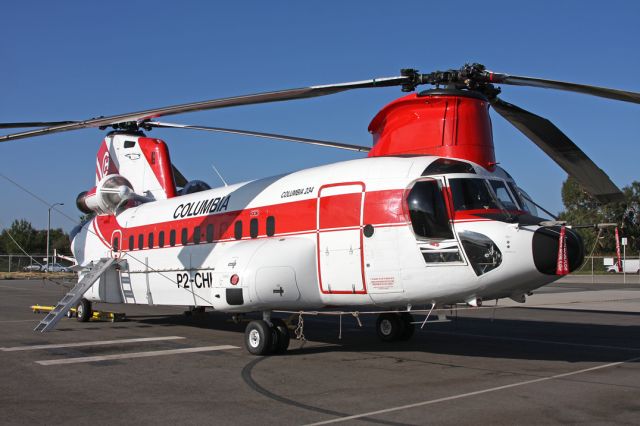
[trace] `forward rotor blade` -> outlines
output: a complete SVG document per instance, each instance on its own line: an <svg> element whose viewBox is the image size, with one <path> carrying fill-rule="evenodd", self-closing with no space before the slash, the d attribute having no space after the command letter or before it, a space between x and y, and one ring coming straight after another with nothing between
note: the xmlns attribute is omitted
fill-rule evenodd
<svg viewBox="0 0 640 426"><path fill-rule="evenodd" d="M188 181L185 177L179 170L176 166L172 164L172 170L174 178L174 181L177 187L184 187L188 182Z"/></svg>
<svg viewBox="0 0 640 426"><path fill-rule="evenodd" d="M633 103L640 103L640 93L632 92L581 84L523 76L515 76L487 71L488 79L490 83L547 88L575 92L606 98Z"/></svg>
<svg viewBox="0 0 640 426"><path fill-rule="evenodd" d="M563 169L577 180L584 189L599 201L604 203L623 200L623 194L604 172L574 143L559 129L550 121L502 100L498 98L494 98L491 103L495 110L530 139L559 165Z"/></svg>
<svg viewBox="0 0 640 426"><path fill-rule="evenodd" d="M144 125L161 128L175 128L227 133L234 134L252 136L263 138L289 141L314 145L331 147L336 148L360 152L368 152L372 149L370 147L320 140L299 137L268 133L233 129L213 127L177 124L173 123L157 122L148 122Z"/></svg>
<svg viewBox="0 0 640 426"><path fill-rule="evenodd" d="M75 121L48 121L44 122L24 122L4 123L0 123L0 128L21 128L40 127L55 126L64 125L68 124L75 123Z"/></svg>
<svg viewBox="0 0 640 426"><path fill-rule="evenodd" d="M354 89L404 85L411 82L412 78L408 76L399 76L353 82L308 87L269 92L217 99L171 106L105 117L96 118L24 132L0 136L0 142L6 142L12 140L86 128L107 126L118 123L133 122L140 122L164 116L196 111L281 101L323 96L337 93Z"/></svg>

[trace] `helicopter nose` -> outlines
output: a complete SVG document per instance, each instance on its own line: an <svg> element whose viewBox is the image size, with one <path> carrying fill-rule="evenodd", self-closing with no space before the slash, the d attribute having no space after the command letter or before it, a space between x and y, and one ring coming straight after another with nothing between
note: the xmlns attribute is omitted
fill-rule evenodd
<svg viewBox="0 0 640 426"><path fill-rule="evenodd" d="M559 226L543 227L536 230L532 239L532 250L534 263L538 271L544 274L555 275L557 266L559 242L560 230ZM565 228L568 264L571 272L575 270L581 266L584 260L584 245L582 239L578 233L571 229Z"/></svg>

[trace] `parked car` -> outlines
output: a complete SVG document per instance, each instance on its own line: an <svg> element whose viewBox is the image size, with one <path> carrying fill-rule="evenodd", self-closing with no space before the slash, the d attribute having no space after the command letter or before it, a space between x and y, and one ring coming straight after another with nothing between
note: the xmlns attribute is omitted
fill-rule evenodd
<svg viewBox="0 0 640 426"><path fill-rule="evenodd" d="M625 273L640 273L640 259L628 259L625 261L621 261ZM615 264L607 266L606 271L609 273L620 273L623 271L619 271L617 264L613 263Z"/></svg>
<svg viewBox="0 0 640 426"><path fill-rule="evenodd" d="M44 265L42 269L43 271L52 272L70 272L71 270L67 267L58 263L54 263L49 265Z"/></svg>
<svg viewBox="0 0 640 426"><path fill-rule="evenodd" d="M23 267L23 271L26 272L38 272L42 271L42 266L37 264L33 264Z"/></svg>

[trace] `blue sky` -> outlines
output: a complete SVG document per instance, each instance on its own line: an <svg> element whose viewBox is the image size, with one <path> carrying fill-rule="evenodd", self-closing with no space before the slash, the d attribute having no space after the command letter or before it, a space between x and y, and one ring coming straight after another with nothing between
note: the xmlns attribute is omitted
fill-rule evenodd
<svg viewBox="0 0 640 426"><path fill-rule="evenodd" d="M0 29L0 121L75 120L174 104L262 91L397 75L400 68L415 67L424 72L458 67L467 62L481 62L493 71L593 84L640 92L638 51L640 3L608 1L605 8L582 1L488 2L269 1L218 2L64 1L5 1ZM534 88L503 87L503 99L552 120L622 187L638 178L640 105ZM168 121L282 133L359 144L371 144L366 126L380 108L402 94L397 87L349 92L322 98L172 116ZM167 140L174 162L189 179L198 178L216 185L220 182L210 169L213 163L230 183L363 156L350 152L279 142L265 142L247 137L155 129L149 135ZM80 214L75 207L76 194L93 186L95 155L104 132L92 129L0 144L0 171L52 203L63 202L62 212L74 218ZM554 212L562 210L560 188L566 174L520 133L492 112L497 159L538 202ZM18 218L27 218L37 227L46 227L47 207L0 178L0 227ZM54 212L51 225L69 230L74 224Z"/></svg>

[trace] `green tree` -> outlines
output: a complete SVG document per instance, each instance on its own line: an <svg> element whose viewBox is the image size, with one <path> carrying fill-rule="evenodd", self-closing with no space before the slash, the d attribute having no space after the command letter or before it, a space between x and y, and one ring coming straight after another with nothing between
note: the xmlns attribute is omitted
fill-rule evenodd
<svg viewBox="0 0 640 426"><path fill-rule="evenodd" d="M615 203L601 204L587 193L573 178L569 177L562 185L562 198L565 209L558 218L565 221L570 225L593 225L603 223L614 223L618 225L620 234L629 238L629 245L640 250L640 182L635 181L630 185L622 189L624 201ZM594 253L599 255L615 253L615 240L613 228L608 228L601 231ZM592 228L579 228L578 231L583 238L588 254L593 249L599 230Z"/></svg>
<svg viewBox="0 0 640 426"><path fill-rule="evenodd" d="M46 242L47 230L35 230L29 221L22 219L20 220L15 220L9 228L4 230L0 234L0 252L7 254L22 254L21 246L28 254L42 254L46 253ZM50 246L51 250L56 249L62 254L68 255L71 253L70 248L69 236L60 228L50 230Z"/></svg>
<svg viewBox="0 0 640 426"><path fill-rule="evenodd" d="M21 219L13 222L9 228L2 231L2 239L4 252L8 254L21 254L22 252L21 247L28 252L33 251L37 232L28 221Z"/></svg>

